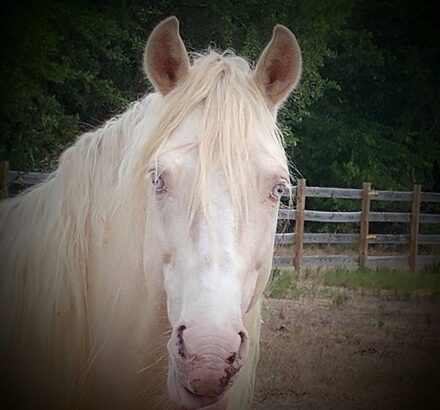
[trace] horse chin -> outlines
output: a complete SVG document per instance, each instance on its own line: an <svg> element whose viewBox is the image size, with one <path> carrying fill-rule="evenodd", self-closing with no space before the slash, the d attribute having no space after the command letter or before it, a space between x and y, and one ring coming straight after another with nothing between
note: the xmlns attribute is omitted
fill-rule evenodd
<svg viewBox="0 0 440 410"><path fill-rule="evenodd" d="M210 397L198 395L193 393L183 386L178 379L175 369L169 369L168 380L168 390L173 410L225 410L227 402L225 393L217 397Z"/></svg>

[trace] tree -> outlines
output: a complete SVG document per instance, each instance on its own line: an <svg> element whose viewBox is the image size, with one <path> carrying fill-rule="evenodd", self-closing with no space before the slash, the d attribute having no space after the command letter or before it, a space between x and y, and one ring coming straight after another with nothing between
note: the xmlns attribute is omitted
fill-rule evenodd
<svg viewBox="0 0 440 410"><path fill-rule="evenodd" d="M11 161L14 169L51 169L58 155L80 133L94 127L123 110L131 102L150 89L141 69L141 59L148 34L159 20L173 14L180 18L182 35L190 51L206 49L207 45L225 50L230 48L252 60L256 59L270 37L274 24L281 23L291 28L298 38L304 56L304 71L300 86L281 111L280 117L294 173L303 175L314 185L359 186L365 179L382 188L408 188L414 182L422 183L425 189L440 188L440 150L438 134L439 100L438 50L436 37L437 7L429 3L394 0L389 1L339 0L329 2L322 0L250 0L242 2L208 0L201 2L182 0L155 2L120 0L71 2L67 1L44 0L39 2L13 3L1 23L3 60L1 65L0 156Z"/></svg>
<svg viewBox="0 0 440 410"><path fill-rule="evenodd" d="M297 132L304 136L297 145L298 165L313 183L319 185L361 186L362 181L369 180L377 187L395 189L407 189L415 182L422 183L425 189L431 189L440 175L434 175L435 165L440 157L440 141L438 137L439 93L439 79L437 65L439 55L435 33L437 21L432 4L397 1L380 1L370 2L358 1L353 8L349 19L334 32L333 39L335 58L329 59L320 72L323 77L338 84L338 88L331 90L311 108L311 114Z"/></svg>

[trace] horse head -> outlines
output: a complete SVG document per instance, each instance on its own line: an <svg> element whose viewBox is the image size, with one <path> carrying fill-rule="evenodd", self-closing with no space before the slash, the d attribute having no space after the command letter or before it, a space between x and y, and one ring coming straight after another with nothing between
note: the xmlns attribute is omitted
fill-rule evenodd
<svg viewBox="0 0 440 410"><path fill-rule="evenodd" d="M146 201L149 217L145 232L150 232L148 246L149 257L159 260L167 302L168 318L173 331L167 345L169 354L168 387L171 400L176 408L224 408L227 391L233 384L246 360L252 338L245 326L245 318L259 300L270 274L279 200L289 190L289 171L280 133L276 125L276 111L299 80L301 69L301 52L294 36L285 26L277 25L254 70L243 59L229 53L219 54L211 52L191 62L180 36L178 19L171 17L158 24L151 34L144 54L144 69L160 97L164 113L157 125L163 134L147 158L146 171L148 189Z"/></svg>

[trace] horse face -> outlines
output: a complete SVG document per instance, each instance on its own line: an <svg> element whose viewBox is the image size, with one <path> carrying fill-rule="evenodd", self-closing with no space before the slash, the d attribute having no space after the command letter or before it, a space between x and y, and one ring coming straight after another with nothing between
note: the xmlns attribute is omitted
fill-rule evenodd
<svg viewBox="0 0 440 410"><path fill-rule="evenodd" d="M254 293L260 273L270 270L279 199L288 189L288 173L285 159L280 152L279 158L261 149L251 150L252 180L240 189L246 189L246 220L238 220L231 196L230 187L220 168L213 162L207 169L204 178L204 206L199 207L193 215L189 209L194 206L193 194L199 177L197 143L193 141L193 135L199 135L198 113L194 112L183 124L162 150L162 154L151 164L149 173L150 197L154 198L150 215L155 214L154 220L161 226L156 230L163 233L162 260L165 285L169 299L168 311L171 324L176 324L182 315L190 314L196 308L198 316L202 307L207 315L241 315L248 311L255 300Z"/></svg>
<svg viewBox="0 0 440 410"><path fill-rule="evenodd" d="M260 296L270 273L279 199L287 188L288 180L287 165L283 154L279 147L257 146L250 150L251 180L239 189L246 189L246 217L238 221L231 194L233 189L219 166L214 161L205 168L204 183L204 206L199 206L193 214L190 210L194 205L194 192L197 188L199 162L198 139L203 138L203 129L200 124L201 112L196 109L172 135L150 167L148 177L150 205L148 212L156 226L149 229L154 232L161 232L160 241L162 271L167 298L168 315L173 331L168 346L170 357L170 389L176 403L185 402L188 409L218 401L231 384L245 360L249 342L249 336L243 324L243 318ZM259 131L257 127L252 132L257 141Z"/></svg>
<svg viewBox="0 0 440 410"><path fill-rule="evenodd" d="M171 400L177 408L224 408L226 391L233 383L246 359L250 341L244 322L245 316L253 307L261 295L270 273L276 224L280 197L288 188L288 173L285 155L278 141L265 134L268 118L273 129L276 106L288 93L298 79L300 65L291 54L297 45L288 29L276 27L272 41L263 53L256 70L244 82L253 89L253 95L260 93L261 103L267 105L269 115L265 121L256 119L243 126L241 117L236 118L238 140L242 128L252 137L252 144L246 147L246 167L242 167L237 163L216 160L215 147L224 151L229 149L211 143L208 162L200 147L206 135L206 98L188 115L166 140L149 165L148 180L149 187L148 198L149 232L158 232L156 243L167 299L168 318L172 327L172 334L168 346L170 361L168 383ZM146 52L146 70L159 92L166 97L177 84L191 81L191 70L178 33L176 20L167 19L152 32ZM221 128L217 122L225 120L216 115L211 128ZM292 61L297 63L293 72ZM228 155L219 152L219 157ZM237 205L238 196L242 202ZM241 172L246 168L246 176Z"/></svg>

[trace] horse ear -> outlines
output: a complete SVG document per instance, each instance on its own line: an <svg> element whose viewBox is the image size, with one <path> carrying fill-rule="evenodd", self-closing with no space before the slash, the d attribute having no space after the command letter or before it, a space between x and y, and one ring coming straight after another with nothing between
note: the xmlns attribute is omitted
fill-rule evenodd
<svg viewBox="0 0 440 410"><path fill-rule="evenodd" d="M172 16L159 23L154 29L150 35L144 54L144 69L150 80L157 91L164 95L168 94L173 88L187 76L190 66L187 52L179 33L179 22L177 18Z"/></svg>
<svg viewBox="0 0 440 410"><path fill-rule="evenodd" d="M254 77L257 85L263 93L266 98L272 105L276 105L285 100L291 91L297 84L301 76L302 60L300 48L294 35L289 29L282 25L276 25L273 31L272 39L262 53L256 66Z"/></svg>

